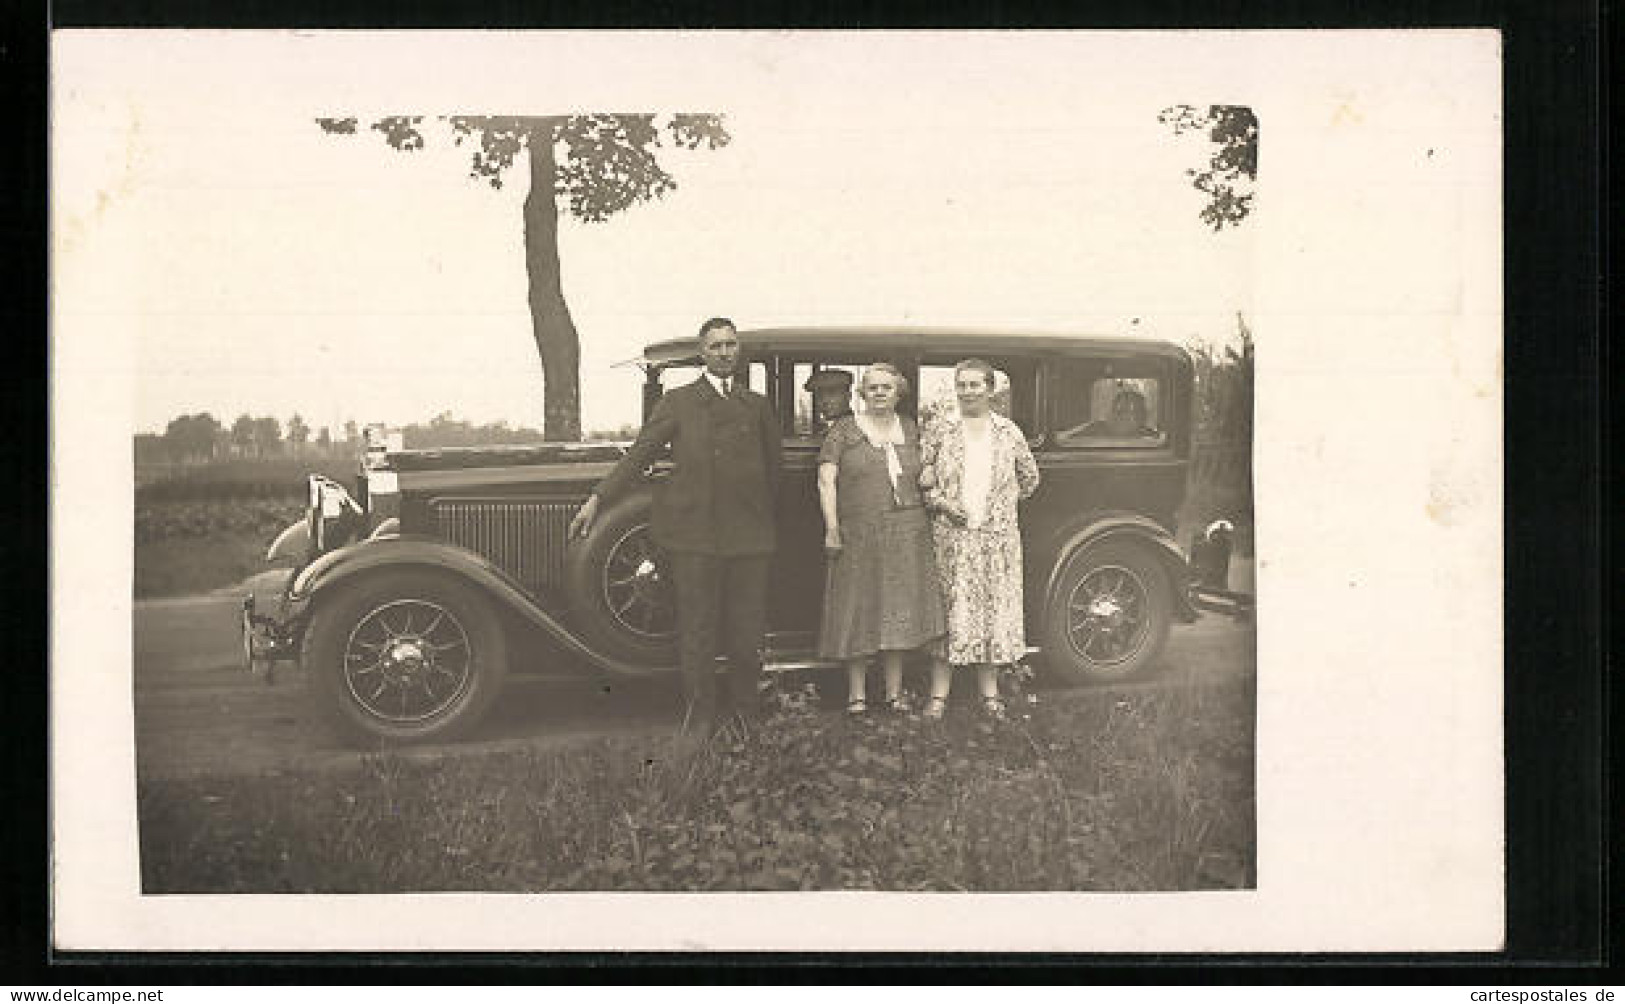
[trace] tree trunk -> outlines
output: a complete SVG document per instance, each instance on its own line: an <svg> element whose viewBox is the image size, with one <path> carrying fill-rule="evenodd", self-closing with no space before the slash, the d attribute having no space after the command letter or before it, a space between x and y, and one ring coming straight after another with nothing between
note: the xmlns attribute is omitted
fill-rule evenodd
<svg viewBox="0 0 1625 1004"><path fill-rule="evenodd" d="M558 243L558 214L555 195L554 119L540 119L531 127L528 138L531 186L524 203L524 236L529 305L534 339L543 368L544 438L550 441L575 441L581 438L579 388L579 338L562 292Z"/></svg>

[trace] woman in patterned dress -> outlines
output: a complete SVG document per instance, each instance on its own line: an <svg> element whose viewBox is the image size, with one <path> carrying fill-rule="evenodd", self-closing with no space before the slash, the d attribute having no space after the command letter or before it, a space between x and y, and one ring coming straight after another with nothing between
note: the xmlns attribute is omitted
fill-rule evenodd
<svg viewBox="0 0 1625 1004"><path fill-rule="evenodd" d="M940 718L946 707L953 669L975 666L983 710L995 719L1004 717L1004 706L997 692L997 669L1020 659L1025 652L1022 587L1022 555L1016 504L1034 494L1040 475L1022 430L1012 421L991 409L995 370L986 362L971 358L955 365L955 387L959 415L928 426L922 442L921 486L931 514L936 558L947 619L946 659L934 660L927 718Z"/></svg>
<svg viewBox="0 0 1625 1004"><path fill-rule="evenodd" d="M882 661L886 708L897 713L907 710L900 692L904 654L940 640L946 628L933 558L931 533L919 487L920 457L918 429L914 421L897 413L896 406L909 387L902 373L888 363L877 363L865 369L858 389L866 409L834 421L820 453L818 476L820 503L826 528L825 547L829 561L820 634L820 655L846 662L850 714L867 711L866 677L870 661L877 656Z"/></svg>

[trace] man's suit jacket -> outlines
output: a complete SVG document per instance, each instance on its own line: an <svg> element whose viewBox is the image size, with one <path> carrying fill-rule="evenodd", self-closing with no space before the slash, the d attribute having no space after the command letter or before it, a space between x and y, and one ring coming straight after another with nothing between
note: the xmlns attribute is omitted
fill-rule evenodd
<svg viewBox="0 0 1625 1004"><path fill-rule="evenodd" d="M603 505L628 491L669 442L674 468L668 481L656 490L651 529L654 540L668 550L721 555L769 554L775 548L775 505L781 465L781 435L776 414L766 398L744 386L743 377L735 377L732 393L725 399L702 374L695 382L665 392L623 459L596 489Z"/></svg>

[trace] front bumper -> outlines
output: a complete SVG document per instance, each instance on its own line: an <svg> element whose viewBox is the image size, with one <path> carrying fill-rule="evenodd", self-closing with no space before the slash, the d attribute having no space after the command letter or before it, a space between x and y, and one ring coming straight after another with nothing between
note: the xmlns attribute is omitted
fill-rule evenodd
<svg viewBox="0 0 1625 1004"><path fill-rule="evenodd" d="M252 675L262 678L269 684L275 682L274 672L277 662L297 661L299 654L299 628L301 620L298 616L285 616L280 619L258 611L255 596L250 594L243 598L239 616L241 647L245 667Z"/></svg>

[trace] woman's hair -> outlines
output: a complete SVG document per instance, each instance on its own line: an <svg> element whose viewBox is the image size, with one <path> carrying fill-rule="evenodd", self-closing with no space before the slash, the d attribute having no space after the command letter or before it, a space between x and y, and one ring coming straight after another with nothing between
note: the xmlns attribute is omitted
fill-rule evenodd
<svg viewBox="0 0 1625 1004"><path fill-rule="evenodd" d="M890 374L897 381L898 395L899 399L906 398L911 387L907 378L898 367L889 362L880 361L871 364L864 369L862 377L859 382L860 389L866 379L869 372L874 371L880 371Z"/></svg>
<svg viewBox="0 0 1625 1004"><path fill-rule="evenodd" d="M987 386L992 390L996 383L996 371L991 364L979 358L969 358L959 362L953 367L956 381L959 374L967 370L975 370L983 374Z"/></svg>

